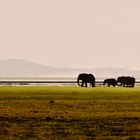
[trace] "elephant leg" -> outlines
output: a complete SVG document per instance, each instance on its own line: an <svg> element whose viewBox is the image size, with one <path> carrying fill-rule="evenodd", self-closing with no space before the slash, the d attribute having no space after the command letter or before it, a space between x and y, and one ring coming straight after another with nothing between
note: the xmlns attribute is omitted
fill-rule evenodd
<svg viewBox="0 0 140 140"><path fill-rule="evenodd" d="M95 82L92 82L92 87L95 87Z"/></svg>
<svg viewBox="0 0 140 140"><path fill-rule="evenodd" d="M83 87L84 83L83 79L82 82L81 87Z"/></svg>
<svg viewBox="0 0 140 140"><path fill-rule="evenodd" d="M87 82L85 82L85 87L87 87Z"/></svg>
<svg viewBox="0 0 140 140"><path fill-rule="evenodd" d="M134 84L133 82L132 87L134 87L135 83Z"/></svg>

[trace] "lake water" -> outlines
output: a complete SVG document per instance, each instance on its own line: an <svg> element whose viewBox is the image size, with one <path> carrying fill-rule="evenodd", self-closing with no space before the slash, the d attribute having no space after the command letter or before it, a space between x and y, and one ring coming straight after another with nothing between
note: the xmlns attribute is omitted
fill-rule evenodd
<svg viewBox="0 0 140 140"><path fill-rule="evenodd" d="M77 86L76 80L77 82L77 77L0 77L0 81L13 81L9 84L8 82L8 84L3 82L3 83L0 84L2 85L38 85L42 86L40 85L53 86ZM15 82L14 84L14 81L34 81L35 83L35 81L39 81L43 82L42 81L46 82L44 81L54 82L54 83L39 83L40 82L36 83L25 84L23 83L19 84L18 82L17 83ZM100 80L100 82L104 80L105 79L107 78L96 78L96 83L97 81L96 85L98 86L102 86L103 85L102 83L98 83ZM64 81L68 81L72 82L75 81L75 83L55 83L55 82L55 81L59 82ZM135 84L137 85L135 86L140 86L140 82ZM138 79L137 81L139 81Z"/></svg>
<svg viewBox="0 0 140 140"><path fill-rule="evenodd" d="M78 85L75 83L55 83L56 82L55 81L59 82L64 81L75 81L78 79L75 77L0 77L0 81L4 81L0 83L2 84L0 85L26 85L22 83L23 84L20 84L16 81L27 81L27 82L31 81L36 82L34 81L39 81L38 83L33 83L28 83L28 85L45 85L54 86L69 85ZM40 82L47 82L45 81L53 82L55 82L53 83L39 83ZM8 82L10 83L5 83Z"/></svg>

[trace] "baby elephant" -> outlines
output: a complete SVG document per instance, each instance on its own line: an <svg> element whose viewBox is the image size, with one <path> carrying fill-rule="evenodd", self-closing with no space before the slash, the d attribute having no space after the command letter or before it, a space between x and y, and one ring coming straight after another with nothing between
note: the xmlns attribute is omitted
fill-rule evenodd
<svg viewBox="0 0 140 140"><path fill-rule="evenodd" d="M106 84L109 88L111 84L114 88L117 84L117 83L116 79L112 78L110 79L105 79L103 83L104 87Z"/></svg>

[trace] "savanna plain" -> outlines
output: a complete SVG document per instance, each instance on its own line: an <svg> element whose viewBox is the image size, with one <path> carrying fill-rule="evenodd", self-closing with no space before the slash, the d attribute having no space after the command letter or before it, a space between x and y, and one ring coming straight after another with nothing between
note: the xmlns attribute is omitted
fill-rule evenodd
<svg viewBox="0 0 140 140"><path fill-rule="evenodd" d="M0 86L0 140L66 140L93 140L139 140L140 138L140 87L131 88L111 87L94 87L83 88L76 86L12 86Z"/></svg>

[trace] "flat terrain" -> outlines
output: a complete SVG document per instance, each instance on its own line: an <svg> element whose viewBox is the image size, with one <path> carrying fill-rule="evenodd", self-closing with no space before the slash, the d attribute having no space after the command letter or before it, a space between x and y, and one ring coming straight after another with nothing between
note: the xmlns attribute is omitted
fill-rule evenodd
<svg viewBox="0 0 140 140"><path fill-rule="evenodd" d="M140 87L132 88L113 88L103 87L89 88L57 86L41 87L20 86L16 87L12 86L1 86L0 89L0 140L66 140L84 140L88 139L95 140L139 140L140 138Z"/></svg>

